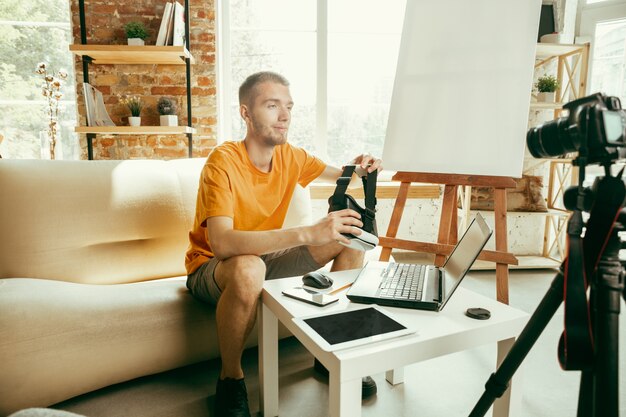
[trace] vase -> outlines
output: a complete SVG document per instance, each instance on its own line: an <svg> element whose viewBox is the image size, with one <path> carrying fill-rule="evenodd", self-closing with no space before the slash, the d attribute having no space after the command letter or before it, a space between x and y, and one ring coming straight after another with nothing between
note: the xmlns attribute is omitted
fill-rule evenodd
<svg viewBox="0 0 626 417"><path fill-rule="evenodd" d="M41 159L49 159L53 160L58 159L62 159L62 147L59 139L56 135L52 135L48 130L44 130L39 132L40 144L40 155Z"/></svg>
<svg viewBox="0 0 626 417"><path fill-rule="evenodd" d="M177 115L160 115L160 125L163 126L178 126L178 119Z"/></svg>
<svg viewBox="0 0 626 417"><path fill-rule="evenodd" d="M128 118L130 127L131 126L140 126L141 124L141 117L137 116L132 116Z"/></svg>
<svg viewBox="0 0 626 417"><path fill-rule="evenodd" d="M554 103L555 101L555 97L556 93L554 92L539 92L537 95L537 102Z"/></svg>
<svg viewBox="0 0 626 417"><path fill-rule="evenodd" d="M145 44L144 40L140 38L128 38L127 41L128 45L135 46L144 46Z"/></svg>

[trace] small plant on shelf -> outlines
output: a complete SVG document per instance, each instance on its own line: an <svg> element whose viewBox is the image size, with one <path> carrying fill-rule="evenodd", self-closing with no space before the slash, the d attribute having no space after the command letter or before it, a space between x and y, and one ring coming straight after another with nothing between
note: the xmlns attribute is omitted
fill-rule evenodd
<svg viewBox="0 0 626 417"><path fill-rule="evenodd" d="M139 96L131 96L129 97L124 97L120 98L120 102L124 105L129 109L131 113L131 117L129 117L129 124L132 126L140 126L140 116L143 105Z"/></svg>
<svg viewBox="0 0 626 417"><path fill-rule="evenodd" d="M129 97L124 97L119 101L124 105L130 110L132 117L140 117L141 110L143 109L143 104L140 97L136 96Z"/></svg>
<svg viewBox="0 0 626 417"><path fill-rule="evenodd" d="M178 119L176 114L177 110L177 103L173 98L164 96L159 98L157 105L157 109L160 116L160 126L178 126Z"/></svg>
<svg viewBox="0 0 626 417"><path fill-rule="evenodd" d="M145 44L145 40L148 36L147 30L145 26L142 22L137 21L133 21L125 24L125 30L128 40L128 45L139 45L141 46Z"/></svg>
<svg viewBox="0 0 626 417"><path fill-rule="evenodd" d="M164 96L159 99L157 104L157 108L160 115L175 115L177 111L177 106L176 102L173 98Z"/></svg>
<svg viewBox="0 0 626 417"><path fill-rule="evenodd" d="M537 100L539 102L555 102L556 91L560 85L559 81L552 75L545 75L538 78L536 85L537 91L538 89Z"/></svg>
<svg viewBox="0 0 626 417"><path fill-rule="evenodd" d="M559 82L554 76L550 75L544 75L546 76L539 77L536 85L538 92L555 92L559 87Z"/></svg>

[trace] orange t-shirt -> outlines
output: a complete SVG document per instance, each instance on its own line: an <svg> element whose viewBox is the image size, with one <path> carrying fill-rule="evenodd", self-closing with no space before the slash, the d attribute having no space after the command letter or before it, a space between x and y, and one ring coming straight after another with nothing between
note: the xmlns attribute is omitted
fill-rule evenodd
<svg viewBox="0 0 626 417"><path fill-rule="evenodd" d="M282 227L296 184L306 186L323 172L326 166L321 160L308 154L305 150L286 144L274 147L271 170L267 173L260 171L250 160L243 141L238 142L225 142L217 147L211 152L201 173L193 228L189 234L190 243L185 260L186 270L189 275L214 255L211 249L209 236L207 242L206 219L215 216L226 216L233 219L234 230L253 231L274 230Z"/></svg>

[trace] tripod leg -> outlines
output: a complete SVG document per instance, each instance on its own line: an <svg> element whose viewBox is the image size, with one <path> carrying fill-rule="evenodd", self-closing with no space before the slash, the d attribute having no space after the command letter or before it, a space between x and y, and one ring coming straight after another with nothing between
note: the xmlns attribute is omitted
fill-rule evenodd
<svg viewBox="0 0 626 417"><path fill-rule="evenodd" d="M513 375L508 388L502 396L494 402L493 411L493 417L499 417L503 416L510 417L514 417L521 416L522 392L522 384L524 371L523 367L516 369L514 376ZM516 340L515 337L498 342L498 357L497 362L499 366L506 357Z"/></svg>
<svg viewBox="0 0 626 417"><path fill-rule="evenodd" d="M492 374L485 385L485 391L469 415L471 417L475 417L484 416L494 402L496 398L501 397L506 390L509 382L516 371L563 301L564 276L560 271L556 276L542 300L506 357L498 368L496 372Z"/></svg>
<svg viewBox="0 0 626 417"><path fill-rule="evenodd" d="M594 378L593 371L589 370L585 371L582 371L581 376L581 383L580 383L577 412L577 417L588 417L593 416L593 394Z"/></svg>

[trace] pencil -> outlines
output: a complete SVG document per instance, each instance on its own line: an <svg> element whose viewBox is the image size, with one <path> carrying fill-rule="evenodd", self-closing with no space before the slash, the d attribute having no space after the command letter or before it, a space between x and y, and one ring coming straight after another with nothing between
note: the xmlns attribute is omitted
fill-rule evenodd
<svg viewBox="0 0 626 417"><path fill-rule="evenodd" d="M352 286L353 283L351 282L334 290L328 293L331 295L332 295Z"/></svg>

